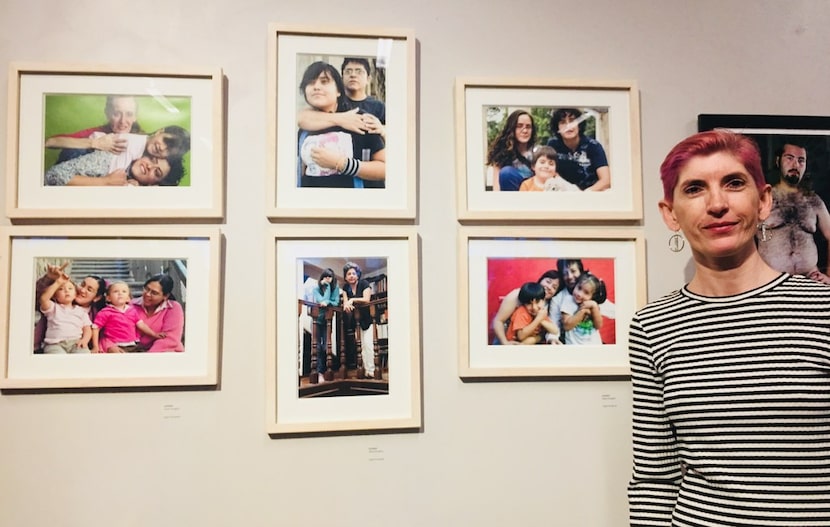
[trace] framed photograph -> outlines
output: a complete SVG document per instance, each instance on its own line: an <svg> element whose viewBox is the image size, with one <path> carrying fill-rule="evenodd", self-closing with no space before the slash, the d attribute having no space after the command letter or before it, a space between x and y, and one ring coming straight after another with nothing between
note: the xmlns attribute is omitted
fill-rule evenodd
<svg viewBox="0 0 830 527"><path fill-rule="evenodd" d="M759 251L766 262L778 271L805 275L819 282L830 283L830 214L827 207L830 202L830 117L805 116L711 114L699 114L698 119L698 131L723 128L749 136L758 144L766 180L772 186L773 208L770 216L764 223L763 233L759 237Z"/></svg>
<svg viewBox="0 0 830 527"><path fill-rule="evenodd" d="M224 214L224 148L223 81L222 69L166 68L126 66L87 66L11 63L9 75L9 92L6 213L11 219L86 218L127 218L150 219L177 218L221 219Z"/></svg>
<svg viewBox="0 0 830 527"><path fill-rule="evenodd" d="M458 280L460 285L459 370L461 379L560 378L617 378L629 375L628 352L628 327L635 311L646 303L645 247L642 233L633 229L601 229L534 227L509 228L461 227L459 235L459 259Z"/></svg>
<svg viewBox="0 0 830 527"><path fill-rule="evenodd" d="M416 231L406 228L307 228L293 230L283 227L272 230L267 239L266 291L275 296L267 302L267 431L273 435L327 433L375 430L417 430L421 427L418 248Z"/></svg>
<svg viewBox="0 0 830 527"><path fill-rule="evenodd" d="M3 289L0 310L1 329L0 389L35 389L214 386L218 383L218 345L220 301L220 235L218 229L206 228L80 226L13 227L0 230L3 257L0 262Z"/></svg>
<svg viewBox="0 0 830 527"><path fill-rule="evenodd" d="M377 218L410 219L415 217L416 189L416 118L415 41L412 30L378 30L287 26L272 23L269 27L267 114L269 118L267 193L267 213L270 218L300 217L323 218Z"/></svg>
<svg viewBox="0 0 830 527"><path fill-rule="evenodd" d="M638 91L635 82L548 81L535 79L478 79L458 78L456 82L456 120L458 217L462 220L552 220L634 220L642 218L642 198Z"/></svg>

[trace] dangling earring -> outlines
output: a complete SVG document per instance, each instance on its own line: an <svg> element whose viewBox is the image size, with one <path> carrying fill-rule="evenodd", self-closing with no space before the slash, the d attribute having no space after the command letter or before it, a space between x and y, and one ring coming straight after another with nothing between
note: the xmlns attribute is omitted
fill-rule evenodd
<svg viewBox="0 0 830 527"><path fill-rule="evenodd" d="M757 227L760 232L759 236L759 240L763 242L771 241L772 237L772 233L769 231L768 227L763 220Z"/></svg>
<svg viewBox="0 0 830 527"><path fill-rule="evenodd" d="M679 232L675 232L669 239L668 244L671 251L676 253L680 252L684 249L685 245L685 240Z"/></svg>

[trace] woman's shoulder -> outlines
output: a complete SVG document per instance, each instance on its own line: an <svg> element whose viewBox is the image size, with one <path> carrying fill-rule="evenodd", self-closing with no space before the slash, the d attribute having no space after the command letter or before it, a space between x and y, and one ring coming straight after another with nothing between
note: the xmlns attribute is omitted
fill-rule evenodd
<svg viewBox="0 0 830 527"><path fill-rule="evenodd" d="M518 297L520 289L521 288L516 288L505 294L502 301L512 301L518 304Z"/></svg>
<svg viewBox="0 0 830 527"><path fill-rule="evenodd" d="M786 294L791 295L804 295L818 299L830 298L830 285L815 280L803 275L785 275L782 280L769 289L770 293Z"/></svg>
<svg viewBox="0 0 830 527"><path fill-rule="evenodd" d="M677 289L675 290L647 303L647 304L635 312L635 316L639 318L646 318L667 311L673 310L686 298L682 293L682 289Z"/></svg>

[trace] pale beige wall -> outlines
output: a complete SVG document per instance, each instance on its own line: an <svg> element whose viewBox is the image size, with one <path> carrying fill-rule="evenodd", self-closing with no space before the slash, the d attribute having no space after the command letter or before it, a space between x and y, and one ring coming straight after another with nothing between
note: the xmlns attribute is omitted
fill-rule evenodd
<svg viewBox="0 0 830 527"><path fill-rule="evenodd" d="M634 79L640 86L650 299L681 285L690 255L674 255L666 249L667 232L658 218L656 175L661 158L676 141L694 131L697 113L762 113L830 115L828 52L830 48L830 5L823 1L631 0L504 2L495 0L394 2L321 0L312 4L285 0L214 2L197 1L3 0L0 4L0 77L9 61L221 65L227 75L227 245L221 390L216 391L86 394L0 395L0 526L253 526L296 525L500 526L521 524L606 527L627 525L625 489L630 463L630 394L628 382L571 382L461 383L456 374L455 216L453 86L455 76L541 76L553 78ZM263 273L264 235L266 40L268 22L413 28L418 41L419 130L419 232L422 238L423 382L423 433L272 440L264 433L264 294L255 293ZM0 100L6 100L6 82L0 82ZM5 122L6 108L0 105L0 122Z"/></svg>

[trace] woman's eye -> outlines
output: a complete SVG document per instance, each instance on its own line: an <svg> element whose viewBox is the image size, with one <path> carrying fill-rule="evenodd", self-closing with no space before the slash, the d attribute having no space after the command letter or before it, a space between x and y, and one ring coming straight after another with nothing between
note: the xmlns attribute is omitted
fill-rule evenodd
<svg viewBox="0 0 830 527"><path fill-rule="evenodd" d="M726 183L729 188L738 189L742 188L746 186L746 182L743 179L737 178L730 180Z"/></svg>

